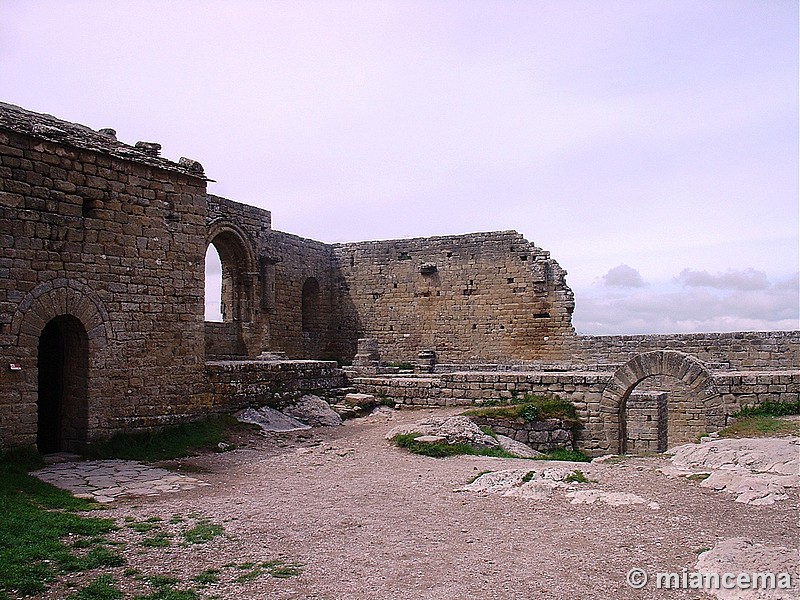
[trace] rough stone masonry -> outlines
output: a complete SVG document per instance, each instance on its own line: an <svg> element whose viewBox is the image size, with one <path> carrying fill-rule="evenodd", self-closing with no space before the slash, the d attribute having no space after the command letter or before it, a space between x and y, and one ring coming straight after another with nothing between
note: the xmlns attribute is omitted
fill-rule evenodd
<svg viewBox="0 0 800 600"><path fill-rule="evenodd" d="M202 165L193 159L166 160L155 142L122 143L112 128L98 131L0 102L0 447L37 446L41 451L70 450L119 431L143 429L199 418L209 413L290 400L310 391L326 392L349 383L415 404L472 401L540 390L574 399L588 428L578 443L596 452L624 448L626 398L644 381L668 380L668 410L638 407L630 414L666 415L673 433L717 429L738 406L773 399L797 399L800 386L800 331L658 336L577 337L570 323L575 301L564 271L548 253L513 231L332 245L273 230L270 212L209 194ZM356 371L347 382L339 365L352 363L362 338L374 339L378 363L424 363L425 374L366 381ZM222 261L222 323L204 323L204 255L211 243ZM628 442L641 445L651 434L633 426L639 437ZM649 429L664 438L658 422Z"/></svg>

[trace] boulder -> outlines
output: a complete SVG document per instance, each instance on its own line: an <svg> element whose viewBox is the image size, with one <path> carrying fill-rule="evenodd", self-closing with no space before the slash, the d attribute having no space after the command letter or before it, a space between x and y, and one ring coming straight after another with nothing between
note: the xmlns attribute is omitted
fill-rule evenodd
<svg viewBox="0 0 800 600"><path fill-rule="evenodd" d="M497 435L497 440L502 449L521 458L534 458L539 456L543 456L543 453L537 451L523 443L503 435Z"/></svg>
<svg viewBox="0 0 800 600"><path fill-rule="evenodd" d="M313 427L326 426L337 426L342 424L342 419L340 415L334 411L328 403L320 397L313 395L304 395L294 404L286 407L281 411L285 414Z"/></svg>
<svg viewBox="0 0 800 600"><path fill-rule="evenodd" d="M499 446L499 442L494 438L486 434L466 416L454 416L452 417L434 417L409 425L405 425L394 428L386 435L387 439L391 439L398 435L407 434L419 434L423 436L440 436L446 439L448 444L464 443L478 448L493 447Z"/></svg>
<svg viewBox="0 0 800 600"><path fill-rule="evenodd" d="M240 422L256 424L264 431L283 432L302 430L309 429L309 426L272 408L266 406L259 409L248 408L237 414L236 417Z"/></svg>

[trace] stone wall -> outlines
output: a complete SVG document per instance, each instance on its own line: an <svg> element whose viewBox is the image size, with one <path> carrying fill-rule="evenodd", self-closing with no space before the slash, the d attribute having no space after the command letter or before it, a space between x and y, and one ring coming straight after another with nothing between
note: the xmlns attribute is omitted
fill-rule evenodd
<svg viewBox="0 0 800 600"><path fill-rule="evenodd" d="M270 270L272 263L268 243L271 233L271 217L270 212L209 194L205 198L207 207L205 239L206 248L210 243L217 249L222 266L222 279L221 310L224 323L228 324L223 337L221 328L209 328L211 346L206 351L207 356L228 356L255 357L270 346L270 336L268 311L270 299L274 296L274 279ZM221 346L226 341L233 345L227 347Z"/></svg>
<svg viewBox="0 0 800 600"><path fill-rule="evenodd" d="M622 364L637 354L657 350L676 350L695 356L713 370L732 369L730 370L800 369L800 331L774 331L770 332L746 332L609 336L576 336L572 355L572 361L590 364Z"/></svg>
<svg viewBox="0 0 800 600"><path fill-rule="evenodd" d="M337 320L336 307L343 303L337 299L339 292L332 270L330 245L274 230L268 241L268 252L274 264L271 268L273 294L268 303L268 310L271 327L270 349L285 352L291 357L308 359L329 358L334 359L343 358L337 343L340 333L336 326Z"/></svg>
<svg viewBox="0 0 800 600"><path fill-rule="evenodd" d="M574 305L572 292L565 282L565 272L548 254L513 231L335 245L333 249L340 293L337 299L338 332L348 357L355 356L357 338L368 337L377 339L383 359L389 361L414 361L421 350L434 350L441 361L454 362L565 358L573 335L571 317Z"/></svg>
<svg viewBox="0 0 800 600"><path fill-rule="evenodd" d="M548 419L537 421L527 422L521 419L512 420L470 416L471 420L480 426L489 426L497 435L502 435L523 443L540 452L546 452L557 449L574 450L573 428L571 424L558 419Z"/></svg>
<svg viewBox="0 0 800 600"><path fill-rule="evenodd" d="M203 259L205 232L205 179L195 162L176 164L159 157L155 146L132 147L118 142L110 132L101 133L7 105L0 105L0 447L40 444L48 449L73 449L89 440L123 429L129 430L191 418L203 401ZM42 397L56 378L64 383L63 405ZM39 345L47 324L49 344ZM37 439L37 433L49 432L50 440Z"/></svg>
<svg viewBox="0 0 800 600"><path fill-rule="evenodd" d="M205 370L211 393L211 402L208 409L213 412L228 412L248 407L259 407L267 405L278 407L297 399L304 394L309 393L325 396L333 389L344 385L344 378L336 363L331 361L313 361L300 360L275 362L257 361L210 361L206 363Z"/></svg>
<svg viewBox="0 0 800 600"><path fill-rule="evenodd" d="M509 400L527 393L564 398L574 403L583 428L576 430L575 442L581 450L592 456L618 450L609 448L601 403L604 392L614 376L613 372L594 371L580 372L528 372L498 371L488 372L466 371L427 376L373 376L351 377L350 382L361 392L392 400L400 405L415 406L468 406L487 401ZM744 406L756 405L768 400L776 402L796 402L800 396L800 370L792 370L765 372L716 372L711 378L714 390L719 394L723 410L723 421ZM709 431L705 406L700 398L690 395L679 382L672 382L670 389L678 389L682 394L673 399L667 392L667 411L666 428L669 445L694 440L698 435ZM634 393L653 394L658 390L636 387ZM622 418L627 420L622 405ZM633 419L638 419L634 410Z"/></svg>
<svg viewBox="0 0 800 600"><path fill-rule="evenodd" d="M652 393L633 393L626 402L624 420L626 424L625 431L625 440L622 451L629 454L640 454L666 452L668 445L668 415L667 408L668 394L664 392Z"/></svg>

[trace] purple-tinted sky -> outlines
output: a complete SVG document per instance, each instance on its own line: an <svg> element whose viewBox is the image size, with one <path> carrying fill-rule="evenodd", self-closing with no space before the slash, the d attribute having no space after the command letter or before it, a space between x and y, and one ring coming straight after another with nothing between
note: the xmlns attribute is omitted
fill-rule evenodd
<svg viewBox="0 0 800 600"><path fill-rule="evenodd" d="M581 333L628 333L798 328L798 3L793 0L607 0L278 2L0 0L0 100L98 128L114 127L122 141L159 141L167 158L191 157L203 162L215 193L272 210L274 228L329 242L515 229L548 251L567 269L576 297L575 327Z"/></svg>

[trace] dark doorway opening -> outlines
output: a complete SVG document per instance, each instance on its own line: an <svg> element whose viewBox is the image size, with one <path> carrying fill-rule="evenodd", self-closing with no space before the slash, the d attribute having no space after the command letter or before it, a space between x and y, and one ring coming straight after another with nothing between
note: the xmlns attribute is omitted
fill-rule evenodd
<svg viewBox="0 0 800 600"><path fill-rule="evenodd" d="M38 371L37 428L37 448L42 453L78 450L87 440L88 337L82 323L74 317L65 315L51 320L43 329L39 339L37 362Z"/></svg>

